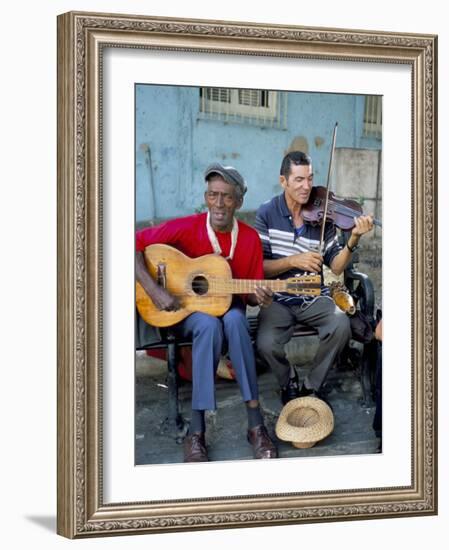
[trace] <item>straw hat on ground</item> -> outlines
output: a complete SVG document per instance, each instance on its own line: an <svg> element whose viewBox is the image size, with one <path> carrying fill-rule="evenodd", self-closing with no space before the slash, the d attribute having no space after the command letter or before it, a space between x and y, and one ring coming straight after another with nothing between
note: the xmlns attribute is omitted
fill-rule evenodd
<svg viewBox="0 0 449 550"><path fill-rule="evenodd" d="M334 418L331 408L323 401L315 397L308 396L291 400L282 409L275 428L276 434L279 439L292 442L293 446L299 448L309 448L319 441L325 438L333 431L334 425Z"/></svg>

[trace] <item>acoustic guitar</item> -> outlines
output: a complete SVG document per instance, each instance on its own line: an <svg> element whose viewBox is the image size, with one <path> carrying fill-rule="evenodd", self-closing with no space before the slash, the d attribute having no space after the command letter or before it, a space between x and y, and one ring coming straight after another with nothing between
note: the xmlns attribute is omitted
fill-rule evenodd
<svg viewBox="0 0 449 550"><path fill-rule="evenodd" d="M321 275L305 275L282 280L261 280L233 279L230 266L222 256L211 254L192 259L168 245L157 244L146 247L144 254L147 267L151 276L171 294L178 298L181 308L176 311L158 310L139 282L136 282L136 305L141 316L148 324L158 327L167 327L178 323L193 312L202 312L214 316L221 316L230 308L233 294L249 294L254 292L255 286L265 286L276 292L285 292L297 295L321 295Z"/></svg>

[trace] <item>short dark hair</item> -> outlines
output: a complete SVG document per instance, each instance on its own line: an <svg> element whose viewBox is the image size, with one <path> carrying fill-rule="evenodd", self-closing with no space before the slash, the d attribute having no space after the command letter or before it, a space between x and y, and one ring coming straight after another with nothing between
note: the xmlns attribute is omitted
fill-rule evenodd
<svg viewBox="0 0 449 550"><path fill-rule="evenodd" d="M299 151L292 151L283 157L280 171L280 175L286 177L287 179L291 172L291 168L292 164L297 165L311 165L312 162L310 156L303 152Z"/></svg>

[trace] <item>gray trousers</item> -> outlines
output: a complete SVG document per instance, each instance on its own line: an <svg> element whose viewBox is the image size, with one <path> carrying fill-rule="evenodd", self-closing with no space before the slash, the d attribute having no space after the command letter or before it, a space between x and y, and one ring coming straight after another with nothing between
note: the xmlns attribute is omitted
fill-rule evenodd
<svg viewBox="0 0 449 550"><path fill-rule="evenodd" d="M296 321L317 329L320 342L312 367L304 382L306 388L318 390L323 383L330 369L347 343L351 334L349 318L335 304L332 299L325 297L319 297L311 304L305 308L293 305L288 306L274 302L267 308L262 308L259 317L259 328L257 338L257 348L260 355L270 366L282 388L289 382L290 366L285 353L285 344L291 339Z"/></svg>

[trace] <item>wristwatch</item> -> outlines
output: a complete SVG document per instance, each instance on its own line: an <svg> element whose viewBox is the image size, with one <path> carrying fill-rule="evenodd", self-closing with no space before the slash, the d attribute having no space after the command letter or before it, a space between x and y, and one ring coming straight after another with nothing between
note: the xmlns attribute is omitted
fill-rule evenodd
<svg viewBox="0 0 449 550"><path fill-rule="evenodd" d="M350 244L346 243L346 246L351 253L352 253L358 248L359 248L358 244L357 244L352 247L348 245Z"/></svg>

